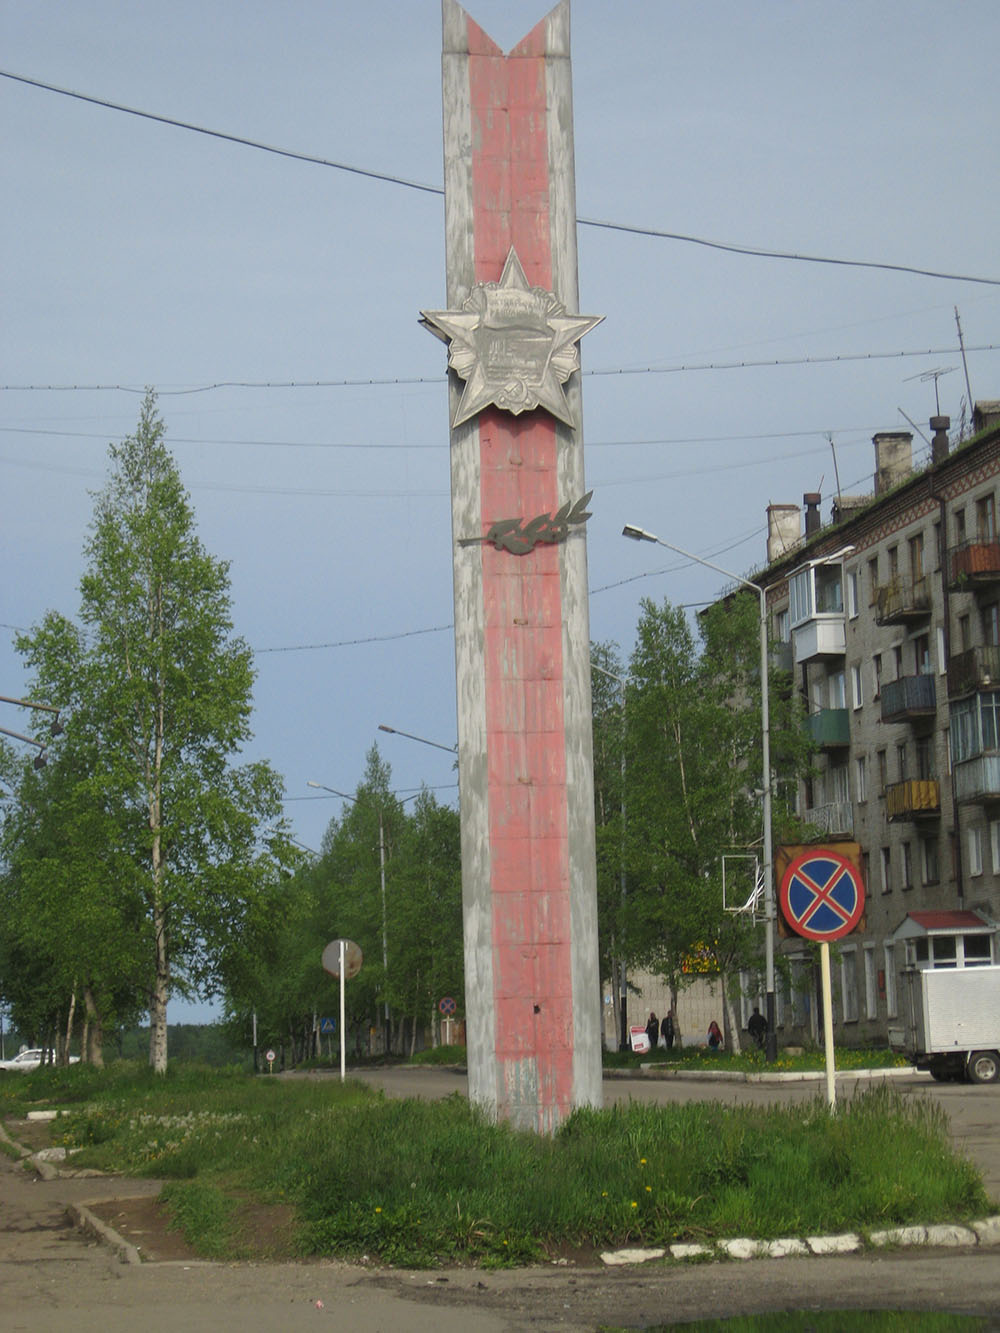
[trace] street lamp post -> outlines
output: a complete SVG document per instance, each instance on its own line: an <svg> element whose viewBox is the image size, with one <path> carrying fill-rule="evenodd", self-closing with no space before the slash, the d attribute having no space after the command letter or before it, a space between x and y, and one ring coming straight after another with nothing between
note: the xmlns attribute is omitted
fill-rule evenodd
<svg viewBox="0 0 1000 1333"><path fill-rule="evenodd" d="M413 734L385 724L378 724L378 730L390 734L399 735L424 744L457 755L458 744L448 745Z"/></svg>
<svg viewBox="0 0 1000 1333"><path fill-rule="evenodd" d="M771 1064L777 1057L777 1039L775 1026L774 951L775 923L771 803L772 784L770 771L768 646L766 593L764 587L633 525L623 527L623 535L634 540L654 543L715 571L756 592L759 598L760 673L761 679L762 763L762 803L764 867L766 1012L767 1030L765 1042L766 1060Z"/></svg>

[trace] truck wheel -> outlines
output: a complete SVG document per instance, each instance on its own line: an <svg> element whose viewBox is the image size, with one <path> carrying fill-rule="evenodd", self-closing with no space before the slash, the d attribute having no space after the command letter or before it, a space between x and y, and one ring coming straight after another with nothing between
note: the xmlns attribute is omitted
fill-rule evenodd
<svg viewBox="0 0 1000 1333"><path fill-rule="evenodd" d="M994 1051L975 1051L970 1054L967 1066L968 1077L971 1082L982 1084L1000 1082L1000 1055Z"/></svg>

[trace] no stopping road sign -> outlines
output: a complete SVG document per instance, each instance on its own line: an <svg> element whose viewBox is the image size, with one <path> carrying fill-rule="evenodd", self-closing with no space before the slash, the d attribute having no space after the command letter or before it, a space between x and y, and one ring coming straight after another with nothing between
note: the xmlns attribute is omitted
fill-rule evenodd
<svg viewBox="0 0 1000 1333"><path fill-rule="evenodd" d="M801 854L790 863L782 879L779 892L781 908L790 927L799 934L810 939L829 942L840 939L854 930L861 918L864 907L865 891L860 873L852 863L839 853L829 848L815 848Z"/></svg>

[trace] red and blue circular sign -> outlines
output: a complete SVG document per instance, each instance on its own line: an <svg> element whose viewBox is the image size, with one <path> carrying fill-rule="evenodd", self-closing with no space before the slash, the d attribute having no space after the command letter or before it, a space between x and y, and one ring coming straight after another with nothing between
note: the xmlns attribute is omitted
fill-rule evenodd
<svg viewBox="0 0 1000 1333"><path fill-rule="evenodd" d="M790 927L804 937L819 941L835 941L852 932L860 921L864 909L865 891L860 873L855 865L840 854L830 849L813 849L796 857L787 868L781 882L779 896L782 911Z"/></svg>
<svg viewBox="0 0 1000 1333"><path fill-rule="evenodd" d="M440 999L438 1007L442 1015L448 1016L455 1015L457 1008L456 1000L453 997L447 996Z"/></svg>

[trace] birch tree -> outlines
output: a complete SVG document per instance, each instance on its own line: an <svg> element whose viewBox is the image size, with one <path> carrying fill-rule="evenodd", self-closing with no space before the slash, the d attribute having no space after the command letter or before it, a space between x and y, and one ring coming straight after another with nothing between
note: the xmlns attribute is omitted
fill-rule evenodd
<svg viewBox="0 0 1000 1333"><path fill-rule="evenodd" d="M233 633L228 564L208 554L197 534L192 508L167 445L153 392L146 393L135 434L110 447L111 475L98 500L84 553L88 565L81 581L80 646L76 661L66 662L45 626L19 640L42 697L76 699L66 730L90 756L92 795L114 829L118 893L139 905L137 935L144 959L143 982L150 1018L150 1065L161 1073L167 1065L167 1006L172 986L210 987L217 981L219 956L237 942L246 919L273 890L283 854L282 840L258 841L259 829L280 816L281 782L266 763L237 765L239 749L249 739L253 670L251 649Z"/></svg>

